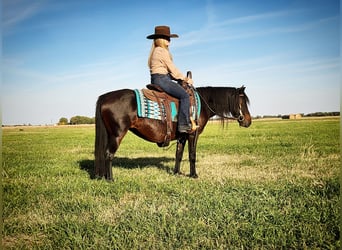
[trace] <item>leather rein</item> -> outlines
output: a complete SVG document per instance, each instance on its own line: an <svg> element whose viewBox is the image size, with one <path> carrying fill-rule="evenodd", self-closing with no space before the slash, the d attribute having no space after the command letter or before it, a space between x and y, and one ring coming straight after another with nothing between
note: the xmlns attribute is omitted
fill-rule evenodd
<svg viewBox="0 0 342 250"><path fill-rule="evenodd" d="M242 112L241 105L241 103L239 103L239 115L236 119L236 117L230 117L222 115L218 115L219 116L225 119L232 120L236 120L240 122L244 121L244 116ZM216 112L212 109L206 101L196 89L193 85L188 85L188 87L193 88L193 90L197 92L199 96L205 104L210 111L215 115L217 115ZM192 72L190 71L187 72L187 77L192 79ZM243 94L239 94L239 97L243 97L244 96Z"/></svg>

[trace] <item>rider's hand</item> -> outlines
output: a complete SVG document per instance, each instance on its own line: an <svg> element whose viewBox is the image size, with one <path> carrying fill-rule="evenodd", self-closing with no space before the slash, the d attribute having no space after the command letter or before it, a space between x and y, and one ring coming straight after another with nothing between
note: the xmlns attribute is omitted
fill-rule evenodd
<svg viewBox="0 0 342 250"><path fill-rule="evenodd" d="M187 77L183 80L190 85L193 85L193 80L190 78Z"/></svg>

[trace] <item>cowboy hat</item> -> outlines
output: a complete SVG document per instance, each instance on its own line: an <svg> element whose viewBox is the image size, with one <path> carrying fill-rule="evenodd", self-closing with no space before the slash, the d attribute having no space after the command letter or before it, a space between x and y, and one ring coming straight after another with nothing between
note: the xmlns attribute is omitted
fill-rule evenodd
<svg viewBox="0 0 342 250"><path fill-rule="evenodd" d="M147 35L147 39L165 38L171 39L169 38L173 37L171 38L176 38L180 37L176 34L170 34L170 27L168 26L156 26L155 29L155 33L148 36Z"/></svg>

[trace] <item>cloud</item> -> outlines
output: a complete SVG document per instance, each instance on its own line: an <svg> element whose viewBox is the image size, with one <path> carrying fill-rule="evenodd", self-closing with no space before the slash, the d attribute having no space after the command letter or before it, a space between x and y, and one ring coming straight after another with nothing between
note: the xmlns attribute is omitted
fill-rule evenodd
<svg viewBox="0 0 342 250"><path fill-rule="evenodd" d="M124 83L128 84L132 87L135 85L139 85L137 78L142 80L140 85L145 83L149 80L144 78L149 76L146 63L146 58L140 55L135 55L132 57L124 57L126 58L117 57L109 58L96 61L75 66L62 71L53 70L53 71L36 70L24 67L21 66L20 61L8 59L5 58L5 61L3 71L3 92L9 93L26 90L30 92L42 92L47 87L50 89L56 89L61 87L78 86L81 88L88 86L97 86L98 89L102 89L109 90L120 87ZM135 68L134 72L130 71Z"/></svg>
<svg viewBox="0 0 342 250"><path fill-rule="evenodd" d="M309 21L298 23L291 25L277 26L279 27L270 26L269 28L261 23L255 26L245 26L250 24L254 24L258 22L270 22L277 19L284 18L288 19L308 11L308 9L285 10L272 12L268 12L254 15L250 15L227 19L219 20L220 18L214 14L215 11L212 5L208 5L206 10L207 20L199 29L191 31L182 35L183 39L175 44L175 48L186 47L201 44L234 40L245 39L262 36L278 34L295 33L313 29L322 25L338 21L339 16L333 16L316 20ZM257 27L263 27L262 29Z"/></svg>
<svg viewBox="0 0 342 250"><path fill-rule="evenodd" d="M42 1L36 1L14 0L4 0L3 3L3 23L2 21L4 31L5 31L9 32L13 27L22 22L34 16L41 11L44 7L45 6Z"/></svg>

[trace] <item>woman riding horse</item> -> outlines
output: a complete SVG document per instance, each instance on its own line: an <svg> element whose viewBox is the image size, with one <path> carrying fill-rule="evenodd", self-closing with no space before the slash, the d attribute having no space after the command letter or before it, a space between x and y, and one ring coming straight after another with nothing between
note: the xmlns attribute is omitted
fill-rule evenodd
<svg viewBox="0 0 342 250"><path fill-rule="evenodd" d="M179 99L178 126L178 131L181 133L190 133L192 128L191 125L189 112L190 104L188 94L181 85L172 80L183 81L192 85L193 83L192 79L185 77L176 67L173 62L171 53L169 52L169 48L171 37L175 38L179 36L176 34L171 34L169 26L156 26L154 34L147 36L147 39L153 39L151 51L148 60L148 65L150 69L151 79L151 83L158 86L167 93Z"/></svg>

